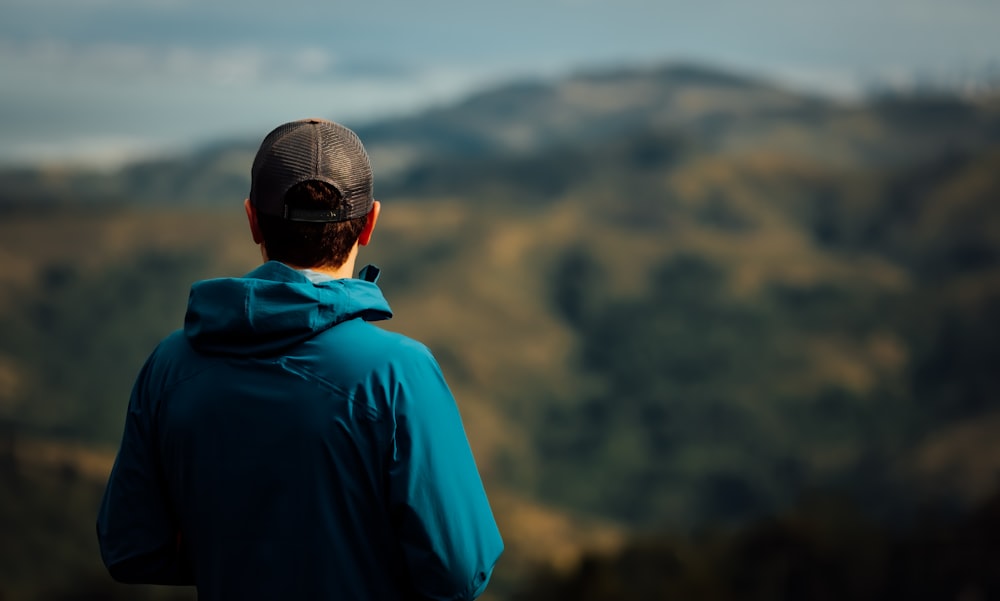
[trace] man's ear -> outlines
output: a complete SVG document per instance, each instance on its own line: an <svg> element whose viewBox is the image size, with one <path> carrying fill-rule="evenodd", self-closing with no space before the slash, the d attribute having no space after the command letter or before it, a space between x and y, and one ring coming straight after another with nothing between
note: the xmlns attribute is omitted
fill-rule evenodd
<svg viewBox="0 0 1000 601"><path fill-rule="evenodd" d="M244 205L247 216L250 229L254 243L260 245L263 241L258 222L255 208L250 201L248 197L244 202Z"/></svg>
<svg viewBox="0 0 1000 601"><path fill-rule="evenodd" d="M380 210L381 206L379 201L375 200L371 209L367 216L367 220L365 225L358 238L358 244L361 246L365 246L369 244L377 221L380 214Z"/></svg>

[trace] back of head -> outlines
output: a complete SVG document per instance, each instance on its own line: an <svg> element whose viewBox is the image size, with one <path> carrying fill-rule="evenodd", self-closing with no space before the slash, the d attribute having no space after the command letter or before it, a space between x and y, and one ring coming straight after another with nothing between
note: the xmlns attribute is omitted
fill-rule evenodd
<svg viewBox="0 0 1000 601"><path fill-rule="evenodd" d="M322 119L306 119L281 125L267 135L259 148L252 167L250 201L256 211L261 234L268 257L297 267L338 267L343 264L364 227L367 215L374 203L372 171L367 153L356 134L344 126Z"/></svg>

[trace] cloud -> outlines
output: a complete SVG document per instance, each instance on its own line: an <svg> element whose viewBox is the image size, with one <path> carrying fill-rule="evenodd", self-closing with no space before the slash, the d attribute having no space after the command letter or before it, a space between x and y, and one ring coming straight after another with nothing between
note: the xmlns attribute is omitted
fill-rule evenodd
<svg viewBox="0 0 1000 601"><path fill-rule="evenodd" d="M346 59L323 47L312 46L273 48L245 45L204 48L196 46L174 45L160 46L118 42L76 43L53 39L24 42L0 39L0 70L13 77L60 80L68 84L80 82L143 85L148 82L168 80L180 85L198 85L221 86L258 83L277 83L300 80L341 78L402 81L420 77L421 68L402 61L363 58L359 59Z"/></svg>
<svg viewBox="0 0 1000 601"><path fill-rule="evenodd" d="M408 112L430 103L454 99L485 80L478 72L442 67L414 68L398 62L344 60L321 47L290 48L275 52L253 47L197 48L176 45L161 47L119 43L78 44L61 41L21 42L0 39L0 72L4 72L4 86L0 94L0 163L69 162L110 167L126 159L166 150L175 151L223 137L241 136L270 128L277 123L306 116L328 117L357 123L384 114Z"/></svg>
<svg viewBox="0 0 1000 601"><path fill-rule="evenodd" d="M5 73L36 74L47 79L58 78L64 81L104 81L109 83L128 82L139 84L152 80L168 80L203 85L220 85L257 82L266 79L284 79L315 76L330 73L338 61L330 52L319 48L306 48L275 54L253 47L202 48L186 46L159 47L126 43L100 42L84 44L55 40L45 40L22 43L0 40L0 63Z"/></svg>

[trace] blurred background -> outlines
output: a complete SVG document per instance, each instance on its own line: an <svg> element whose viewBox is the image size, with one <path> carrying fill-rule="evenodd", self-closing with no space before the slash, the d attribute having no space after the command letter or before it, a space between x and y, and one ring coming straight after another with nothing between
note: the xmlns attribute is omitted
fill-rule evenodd
<svg viewBox="0 0 1000 601"><path fill-rule="evenodd" d="M384 326L428 343L452 384L507 546L485 598L495 601L649 599L1000 599L1000 87L1000 4L981 0L711 1L543 0L485 4L440 0L418 3L378 0L356 5L169 0L1 0L0 5L0 483L0 600L194 599L193 590L116 585L101 567L94 532L95 511L116 449L132 379L158 340L181 324L191 281L245 273L259 262L240 206L249 189L249 168L259 140L278 123L313 115L354 127L370 149L384 211L373 243L360 258L384 268L380 283L397 316Z"/></svg>

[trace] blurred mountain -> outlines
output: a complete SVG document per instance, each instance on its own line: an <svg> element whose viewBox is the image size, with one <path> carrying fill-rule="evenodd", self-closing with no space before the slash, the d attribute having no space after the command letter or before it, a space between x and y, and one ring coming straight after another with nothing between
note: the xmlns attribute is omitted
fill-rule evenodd
<svg viewBox="0 0 1000 601"><path fill-rule="evenodd" d="M847 103L785 90L769 82L701 66L673 65L586 72L553 81L518 81L478 93L457 104L434 108L416 115L354 126L370 151L376 172L376 192L383 196L476 195L486 178L509 180L512 172L531 178L531 170L560 175L560 166L579 159L582 168L615 163L622 154L660 151L657 140L669 138L673 145L695 144L698 152L741 152L768 150L840 165L891 165L931 159L943 148L958 153L996 138L1000 125L997 102L943 94L883 95L870 102ZM115 202L169 204L227 203L244 198L249 190L249 166L259 140L255 138L220 141L191 154L132 163L111 174L57 167L0 169L0 206L27 203Z"/></svg>
<svg viewBox="0 0 1000 601"><path fill-rule="evenodd" d="M742 119L759 119L771 115L824 109L822 100L796 96L763 82L723 72L691 66L670 66L652 69L629 69L583 73L555 82L522 82L477 94L456 105L432 110L415 118L395 119L361 130L374 147L374 156L383 158L391 173L407 165L432 162L437 156L473 158L536 154L548 150L588 146L612 139L652 130L674 130L708 140Z"/></svg>
<svg viewBox="0 0 1000 601"><path fill-rule="evenodd" d="M881 520L903 520L929 502L960 508L983 498L1000 466L984 424L1000 417L1000 350L993 334L1000 326L1000 97L940 93L884 96L849 103L794 93L760 80L689 65L583 73L555 81L512 83L412 117L357 127L375 162L377 195L386 203L376 242L362 257L385 268L381 283L397 315L387 326L422 339L436 352L457 394L477 456L489 485L559 507L642 528L736 523L789 506L810 490L835 490L851 496ZM190 280L247 270L260 258L248 239L240 208L256 141L217 144L192 156L133 164L111 174L45 169L0 172L0 323L0 414L19 430L113 445L134 373L159 337L180 324Z"/></svg>

